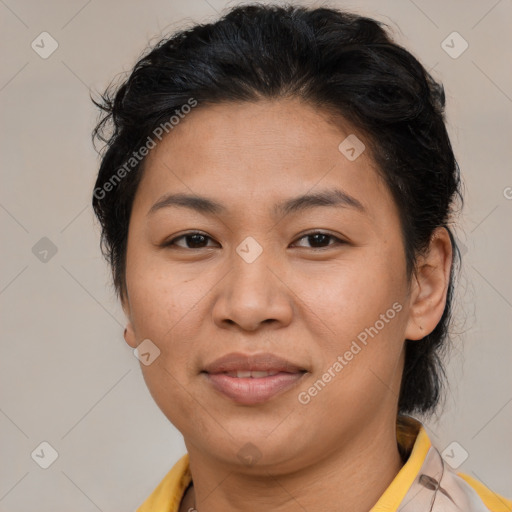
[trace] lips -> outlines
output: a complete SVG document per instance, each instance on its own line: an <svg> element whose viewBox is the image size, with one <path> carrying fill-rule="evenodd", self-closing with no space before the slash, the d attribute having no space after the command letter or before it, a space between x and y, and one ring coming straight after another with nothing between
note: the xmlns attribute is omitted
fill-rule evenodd
<svg viewBox="0 0 512 512"><path fill-rule="evenodd" d="M307 370L285 359L270 353L266 353L247 355L240 353L230 353L205 366L204 370L206 373L213 374L248 371L253 372L276 372L299 373Z"/></svg>
<svg viewBox="0 0 512 512"><path fill-rule="evenodd" d="M238 353L232 353L224 356L207 365L203 371L208 382L215 390L236 403L250 405L266 402L273 397L295 386L308 371L294 363L269 353L250 355Z"/></svg>

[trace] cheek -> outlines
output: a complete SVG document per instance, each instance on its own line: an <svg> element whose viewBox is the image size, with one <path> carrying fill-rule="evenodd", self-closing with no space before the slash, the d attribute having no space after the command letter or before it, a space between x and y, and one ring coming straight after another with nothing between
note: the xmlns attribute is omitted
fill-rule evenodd
<svg viewBox="0 0 512 512"><path fill-rule="evenodd" d="M322 389L322 396L317 405L329 403L334 406L336 402L352 410L378 406L379 400L388 395L396 380L399 359L402 347L405 322L405 302L403 270L399 253L385 249L380 251L368 252L365 258L354 259L351 263L332 271L327 286L308 287L308 301L315 316L308 312L308 323L315 321L314 316L320 317L329 328L328 335L316 336L321 364L308 385L320 379L327 382L324 393L321 382L317 387Z"/></svg>
<svg viewBox="0 0 512 512"><path fill-rule="evenodd" d="M333 265L321 265L308 269L308 273L296 275L292 288L308 307L303 311L311 320L316 316L315 323L329 328L331 340L333 336L337 339L352 337L362 330L374 324L396 301L403 302L404 284L401 274L403 270L395 253L385 249L378 251L362 251L355 256L340 261Z"/></svg>
<svg viewBox="0 0 512 512"><path fill-rule="evenodd" d="M189 276L181 269L171 267L164 259L133 251L127 261L127 286L134 327L141 336L163 340L172 334L178 323L186 322L188 314L193 311L195 303L206 293L206 285L199 282L190 283L193 276Z"/></svg>
<svg viewBox="0 0 512 512"><path fill-rule="evenodd" d="M161 278L161 273L153 268L148 267L138 272L133 272L128 282L128 289L134 330L138 342L148 338L154 343L160 352L158 356L150 365L139 364L147 387L155 402L167 418L179 429L185 428L191 417L197 425L204 421L198 410L198 402L189 389L190 365L197 347L193 341L199 337L191 331L202 323L197 320L197 313L193 306L199 299L191 296L169 279L164 282Z"/></svg>

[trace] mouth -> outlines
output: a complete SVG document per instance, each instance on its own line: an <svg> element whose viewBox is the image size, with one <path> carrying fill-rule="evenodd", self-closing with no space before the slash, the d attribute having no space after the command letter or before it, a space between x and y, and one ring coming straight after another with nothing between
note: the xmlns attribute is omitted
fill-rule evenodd
<svg viewBox="0 0 512 512"><path fill-rule="evenodd" d="M276 375L280 373L290 373L288 372L282 372L278 370L270 371L247 371L237 370L239 371L225 372L222 373L230 377L241 378L262 378Z"/></svg>
<svg viewBox="0 0 512 512"><path fill-rule="evenodd" d="M266 402L272 398L296 386L308 372L305 368L272 354L265 354L247 355L239 353L231 353L206 366L202 372L213 389L237 404L251 405Z"/></svg>

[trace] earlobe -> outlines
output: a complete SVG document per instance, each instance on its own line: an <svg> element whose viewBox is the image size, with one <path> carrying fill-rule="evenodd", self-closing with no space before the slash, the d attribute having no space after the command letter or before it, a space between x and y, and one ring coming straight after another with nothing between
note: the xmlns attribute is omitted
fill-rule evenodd
<svg viewBox="0 0 512 512"><path fill-rule="evenodd" d="M126 295L123 293L121 298L121 302L122 308L128 320L126 328L125 328L123 336L126 342L130 347L135 348L137 347L137 343L134 329L131 320L130 321L131 315L129 301Z"/></svg>
<svg viewBox="0 0 512 512"><path fill-rule="evenodd" d="M127 326L124 331L124 338L126 342L130 347L135 348L137 347L137 343L135 333L131 322L129 321L127 324Z"/></svg>
<svg viewBox="0 0 512 512"><path fill-rule="evenodd" d="M404 338L412 340L420 340L432 332L442 317L446 303L446 298L449 282L452 258L452 247L448 231L442 227L436 229L431 238L429 249L426 255L419 258L415 275L415 280L409 310L409 317Z"/></svg>

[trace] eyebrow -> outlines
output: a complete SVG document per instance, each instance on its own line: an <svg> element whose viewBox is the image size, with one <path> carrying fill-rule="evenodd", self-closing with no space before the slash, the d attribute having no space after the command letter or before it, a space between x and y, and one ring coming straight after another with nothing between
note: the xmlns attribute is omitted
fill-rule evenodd
<svg viewBox="0 0 512 512"><path fill-rule="evenodd" d="M367 210L360 201L347 193L339 189L327 189L314 193L310 193L291 198L275 205L272 210L274 216L283 216L313 208L320 207L334 207L351 208L367 215ZM148 216L164 208L171 207L178 207L187 208L203 214L219 215L228 213L228 209L220 203L207 197L203 196L180 193L168 194L159 199L149 210Z"/></svg>

